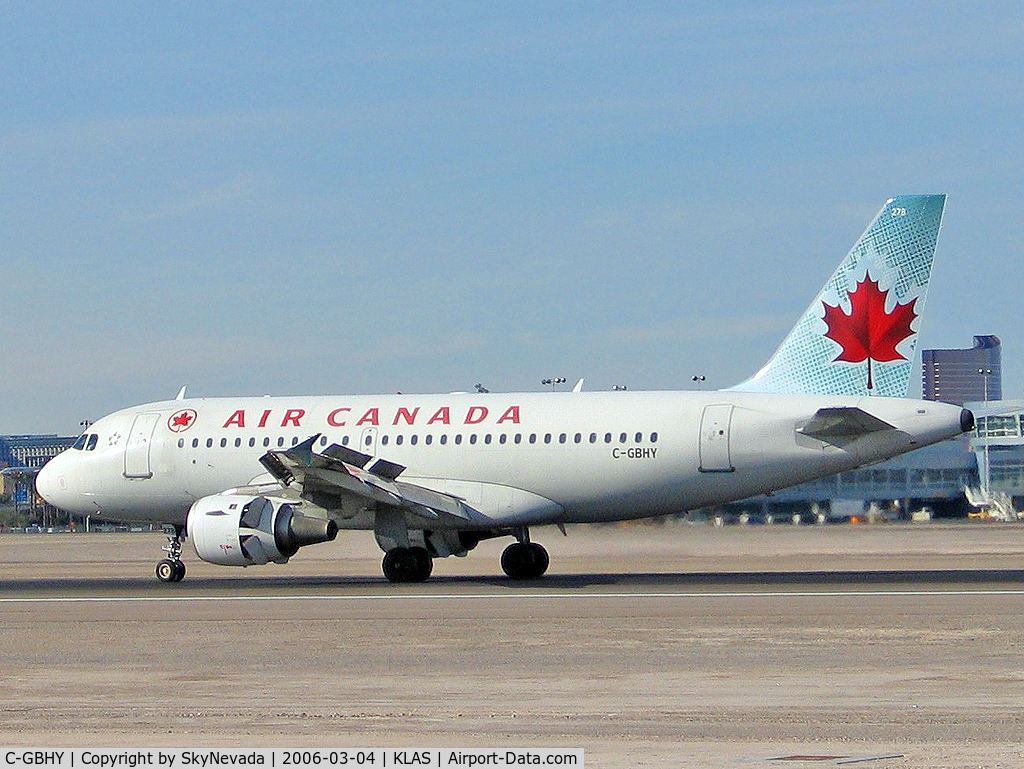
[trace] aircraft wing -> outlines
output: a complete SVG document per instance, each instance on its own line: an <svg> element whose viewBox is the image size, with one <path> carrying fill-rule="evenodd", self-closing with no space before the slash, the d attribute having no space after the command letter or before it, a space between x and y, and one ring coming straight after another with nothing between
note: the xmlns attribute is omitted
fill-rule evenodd
<svg viewBox="0 0 1024 769"><path fill-rule="evenodd" d="M399 480L399 475L405 470L404 466L379 458L374 461L372 456L334 443L319 454L312 449L320 435L318 434L289 449L268 451L259 461L282 484L299 488L302 497L326 509L341 509L352 506L345 502L377 503L403 511L409 524L422 526L444 518L468 521L477 512L458 497Z"/></svg>
<svg viewBox="0 0 1024 769"><path fill-rule="evenodd" d="M831 439L851 439L874 432L897 429L894 426L856 407L828 407L819 409L814 415L798 432L808 436L827 441Z"/></svg>

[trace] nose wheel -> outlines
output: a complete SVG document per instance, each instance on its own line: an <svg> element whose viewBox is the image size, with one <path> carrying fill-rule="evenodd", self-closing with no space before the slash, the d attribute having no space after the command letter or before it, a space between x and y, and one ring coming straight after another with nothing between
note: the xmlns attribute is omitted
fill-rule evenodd
<svg viewBox="0 0 1024 769"><path fill-rule="evenodd" d="M155 571L156 576L161 582L168 583L180 582L185 577L186 569L185 565L180 558L182 549L181 538L182 531L180 527L165 527L165 533L168 539L168 544L161 549L168 554L168 558L163 559L157 563Z"/></svg>
<svg viewBox="0 0 1024 769"><path fill-rule="evenodd" d="M182 561L178 560L164 559L158 562L155 572L158 579L162 582L168 583L175 582L179 582L184 578L186 570L185 565Z"/></svg>

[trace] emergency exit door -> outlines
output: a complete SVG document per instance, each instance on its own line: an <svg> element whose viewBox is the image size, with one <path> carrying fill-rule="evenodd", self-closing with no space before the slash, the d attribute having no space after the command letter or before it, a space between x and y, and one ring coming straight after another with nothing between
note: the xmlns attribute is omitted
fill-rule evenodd
<svg viewBox="0 0 1024 769"><path fill-rule="evenodd" d="M730 443L730 428L734 406L730 404L715 404L704 407L701 423L699 446L701 472L731 472L735 469L731 464Z"/></svg>

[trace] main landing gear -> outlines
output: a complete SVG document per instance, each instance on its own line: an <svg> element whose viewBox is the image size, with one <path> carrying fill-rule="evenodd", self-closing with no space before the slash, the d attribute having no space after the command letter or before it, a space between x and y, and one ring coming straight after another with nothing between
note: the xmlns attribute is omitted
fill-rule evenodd
<svg viewBox="0 0 1024 769"><path fill-rule="evenodd" d="M520 580L537 579L545 573L549 564L549 557L545 548L537 543L519 541L509 545L503 552L501 558L501 566L508 577L514 580Z"/></svg>
<svg viewBox="0 0 1024 769"><path fill-rule="evenodd" d="M439 542L436 538L436 532L424 532L430 536L412 538L406 534L405 541L408 545L391 546L403 541L397 537L385 538L378 534L378 542L382 547L393 546L385 551L382 565L383 574L391 583L424 582L431 576L434 557L446 557L450 555L464 555L483 539L512 535L518 540L507 547L501 555L501 566L506 575L513 580L524 580L537 579L545 573L549 565L549 556L545 548L539 544L530 542L528 527L519 527L500 530L457 532L459 538L450 537ZM444 550L444 544L459 543L450 550Z"/></svg>
<svg viewBox="0 0 1024 769"><path fill-rule="evenodd" d="M387 551L383 559L382 567L385 577L391 582L397 583L408 582L422 582L428 579L432 571L433 559L424 547L398 547Z"/></svg>
<svg viewBox="0 0 1024 769"><path fill-rule="evenodd" d="M181 540L183 529L178 526L165 526L164 531L168 539L168 544L161 549L168 554L168 558L163 559L157 563L155 571L157 579L165 583L179 582L185 577L186 569L185 565L180 559L182 548Z"/></svg>

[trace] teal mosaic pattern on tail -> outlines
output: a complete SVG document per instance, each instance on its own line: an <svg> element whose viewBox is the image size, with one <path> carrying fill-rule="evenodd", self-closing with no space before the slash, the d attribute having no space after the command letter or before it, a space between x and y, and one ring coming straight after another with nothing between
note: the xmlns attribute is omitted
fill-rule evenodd
<svg viewBox="0 0 1024 769"><path fill-rule="evenodd" d="M744 391L906 397L934 253L945 203L945 195L901 195L888 201L766 365L752 378L730 389Z"/></svg>

